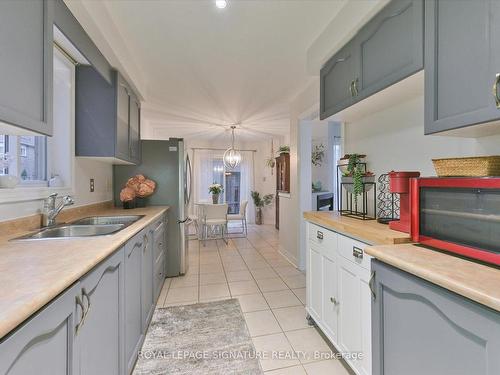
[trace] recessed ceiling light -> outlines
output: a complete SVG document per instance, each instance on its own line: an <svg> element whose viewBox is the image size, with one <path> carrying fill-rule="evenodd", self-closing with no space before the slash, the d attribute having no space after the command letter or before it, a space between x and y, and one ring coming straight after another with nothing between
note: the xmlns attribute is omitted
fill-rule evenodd
<svg viewBox="0 0 500 375"><path fill-rule="evenodd" d="M226 8L227 4L227 1L225 0L215 0L215 4L217 8L222 9Z"/></svg>

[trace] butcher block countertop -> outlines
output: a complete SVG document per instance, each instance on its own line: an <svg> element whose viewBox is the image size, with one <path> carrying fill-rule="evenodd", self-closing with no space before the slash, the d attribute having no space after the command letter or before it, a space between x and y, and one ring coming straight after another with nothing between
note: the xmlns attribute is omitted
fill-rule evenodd
<svg viewBox="0 0 500 375"><path fill-rule="evenodd" d="M374 220L362 220L340 215L337 211L310 211L303 214L305 219L310 222L331 230L359 240L363 242L375 245L395 244L408 243L412 241L409 234L389 229L388 225L381 224Z"/></svg>
<svg viewBox="0 0 500 375"><path fill-rule="evenodd" d="M401 244L399 245L366 247L365 252L383 262L419 277L500 312L500 269L488 266L413 244Z"/></svg>
<svg viewBox="0 0 500 375"><path fill-rule="evenodd" d="M113 208L100 209L92 213L87 212L79 217L98 215L146 215L143 218L115 234L110 235L84 238L62 239L31 241L9 241L9 236L0 238L0 339L18 326L24 321L48 303L119 248L138 232L158 218L167 211L168 207L164 206L155 206L124 211L123 209ZM17 232L14 237L24 234ZM72 220L80 218L75 216Z"/></svg>

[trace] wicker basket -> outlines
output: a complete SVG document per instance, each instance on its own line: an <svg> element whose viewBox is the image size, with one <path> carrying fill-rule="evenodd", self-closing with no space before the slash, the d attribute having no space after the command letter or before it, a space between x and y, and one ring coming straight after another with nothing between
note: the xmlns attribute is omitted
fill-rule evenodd
<svg viewBox="0 0 500 375"><path fill-rule="evenodd" d="M432 159L437 175L440 177L477 177L500 176L500 156L483 156L479 157L450 158L438 159Z"/></svg>

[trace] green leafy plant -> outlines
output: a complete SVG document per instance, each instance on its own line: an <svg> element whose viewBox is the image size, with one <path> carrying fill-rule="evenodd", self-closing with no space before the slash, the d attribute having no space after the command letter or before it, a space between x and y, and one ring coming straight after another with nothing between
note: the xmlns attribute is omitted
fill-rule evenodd
<svg viewBox="0 0 500 375"><path fill-rule="evenodd" d="M321 166L325 155L325 146L322 144L318 144L320 145L315 145L312 151L312 153L311 160L313 165L318 167Z"/></svg>
<svg viewBox="0 0 500 375"><path fill-rule="evenodd" d="M284 145L279 147L278 152L280 154L286 153L290 153L290 147L288 145Z"/></svg>
<svg viewBox="0 0 500 375"><path fill-rule="evenodd" d="M352 177L353 181L353 189L354 203L357 207L358 196L362 194L364 189L363 181L364 177L373 176L373 173L369 171L365 171L361 164L361 160L366 157L366 155L356 154L347 154L340 160L348 160L347 168L343 175L345 177Z"/></svg>
<svg viewBox="0 0 500 375"><path fill-rule="evenodd" d="M251 191L251 195L254 205L258 208L262 208L267 205L271 204L272 200L273 200L273 196L272 194L268 194L261 197L260 193L256 191Z"/></svg>
<svg viewBox="0 0 500 375"><path fill-rule="evenodd" d="M210 185L208 190L210 194L220 194L225 191L224 190L221 184L215 183L215 182L211 185Z"/></svg>

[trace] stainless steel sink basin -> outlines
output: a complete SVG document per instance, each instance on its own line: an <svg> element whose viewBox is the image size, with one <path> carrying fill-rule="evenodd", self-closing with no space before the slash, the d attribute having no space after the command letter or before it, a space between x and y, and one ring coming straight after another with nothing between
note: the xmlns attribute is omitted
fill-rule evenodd
<svg viewBox="0 0 500 375"><path fill-rule="evenodd" d="M63 225L51 228L41 229L40 231L24 236L18 238L15 240L32 240L49 239L66 238L87 237L107 235L115 233L123 229L126 225L122 224L101 224L99 225Z"/></svg>
<svg viewBox="0 0 500 375"><path fill-rule="evenodd" d="M141 219L145 215L119 215L115 216L95 216L83 218L75 221L70 224L74 225L92 225L115 224L120 224L129 225Z"/></svg>
<svg viewBox="0 0 500 375"><path fill-rule="evenodd" d="M80 219L68 224L62 224L55 227L43 228L36 232L14 239L17 240L32 240L55 239L90 237L100 236L113 234L127 227L145 216L143 215L119 215L115 216L93 216Z"/></svg>

